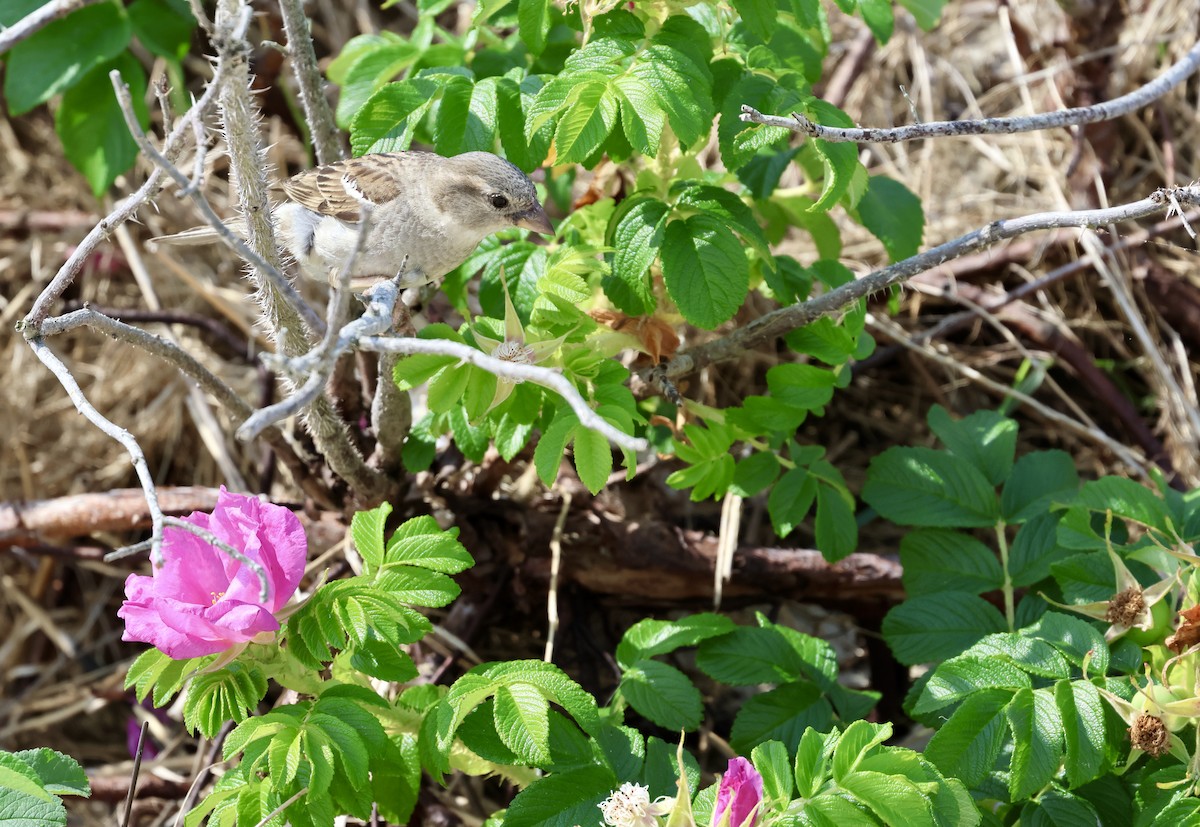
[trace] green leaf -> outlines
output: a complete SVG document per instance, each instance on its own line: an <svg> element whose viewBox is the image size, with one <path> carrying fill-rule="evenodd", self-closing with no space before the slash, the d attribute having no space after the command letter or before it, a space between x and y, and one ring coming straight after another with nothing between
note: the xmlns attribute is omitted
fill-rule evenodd
<svg viewBox="0 0 1200 827"><path fill-rule="evenodd" d="M1058 790L1052 789L1043 794L1028 808L1022 812L1021 824L1031 827L1090 827L1103 823L1095 809L1086 800Z"/></svg>
<svg viewBox="0 0 1200 827"><path fill-rule="evenodd" d="M913 15L917 23L922 29L929 31L936 25L947 0L899 0L899 3Z"/></svg>
<svg viewBox="0 0 1200 827"><path fill-rule="evenodd" d="M1009 783L1009 790L1013 801L1029 798L1049 784L1058 770L1063 754L1063 723L1052 693L1046 689L1031 690L1022 689L1015 694L1005 710L1013 736L1014 746Z"/></svg>
<svg viewBox="0 0 1200 827"><path fill-rule="evenodd" d="M55 129L72 164L84 174L96 196L100 196L117 177L132 166L138 154L138 147L130 134L118 104L108 73L113 69L119 70L124 80L131 88L134 111L141 126L145 128L150 121L144 98L146 78L139 62L131 54L123 53L112 63L96 67L81 78L65 93L61 104L55 113Z"/></svg>
<svg viewBox="0 0 1200 827"><path fill-rule="evenodd" d="M651 86L642 78L632 74L626 74L616 79L612 86L619 99L621 119L624 135L633 149L644 155L652 157L657 155L663 130L666 123L666 114L658 102L658 98Z"/></svg>
<svg viewBox="0 0 1200 827"><path fill-rule="evenodd" d="M368 572L381 566L384 558L384 544L383 535L385 522L392 509L389 503L384 503L375 509L357 512L352 519L351 534L355 547L368 565Z"/></svg>
<svg viewBox="0 0 1200 827"><path fill-rule="evenodd" d="M776 481L779 476L781 466L775 454L769 451L755 452L745 459L737 463L731 487L734 492L745 498L755 496Z"/></svg>
<svg viewBox="0 0 1200 827"><path fill-rule="evenodd" d="M756 745L772 740L780 741L791 751L796 749L805 730L810 727L825 731L832 725L832 710L815 685L806 682L786 684L764 693L756 695L747 700L737 714L730 734L730 744L739 755L749 753Z"/></svg>
<svg viewBox="0 0 1200 827"><path fill-rule="evenodd" d="M135 0L126 9L135 36L152 54L177 62L182 61L189 51L192 35L196 27L196 22L186 2L179 0Z"/></svg>
<svg viewBox="0 0 1200 827"><path fill-rule="evenodd" d="M923 238L924 218L920 200L901 183L885 176L870 176L867 190L856 206L856 216L863 226L882 242L891 262L895 262L911 257L918 252ZM887 21L893 20L889 0L868 0L873 3L881 3L886 7Z"/></svg>
<svg viewBox="0 0 1200 827"><path fill-rule="evenodd" d="M733 0L733 5L742 20L754 35L764 41L769 41L776 27L778 18L778 4L772 0Z"/></svg>
<svg viewBox="0 0 1200 827"><path fill-rule="evenodd" d="M962 592L952 591L938 594L913 597L891 610L883 621L882 632L897 659L907 665L946 659L964 651L987 634L1004 631L1005 619L995 607L975 595Z"/></svg>
<svg viewBox="0 0 1200 827"><path fill-rule="evenodd" d="M855 143L833 143L818 139L811 139L811 145L822 165L824 173L821 195L811 209L815 211L827 211L846 194L856 171L861 169ZM808 100L804 106L805 114L814 122L829 126L852 127L854 123L839 109L814 98Z"/></svg>
<svg viewBox="0 0 1200 827"><path fill-rule="evenodd" d="M872 459L868 471L868 479L861 496L885 518L902 525L915 525L935 527L982 527L994 525L999 518L999 505L994 489L981 472L967 461L954 455L921 447L893 447Z"/></svg>
<svg viewBox="0 0 1200 827"><path fill-rule="evenodd" d="M772 395L790 407L805 410L811 410L823 407L831 400L836 382L836 375L828 370L810 365L798 364L775 365L766 372L767 385Z"/></svg>
<svg viewBox="0 0 1200 827"><path fill-rule="evenodd" d="M941 405L935 405L929 410L928 421L931 429L954 455L968 462L983 474L992 485L998 485L1004 481L1012 470L1017 436L1017 422L992 411L979 411L961 420L953 420Z"/></svg>
<svg viewBox="0 0 1200 827"><path fill-rule="evenodd" d="M694 731L701 723L703 711L702 699L699 692L686 675L674 667L658 661L642 659L623 671L620 690L633 709L660 727L673 731Z"/></svg>
<svg viewBox="0 0 1200 827"><path fill-rule="evenodd" d="M495 695L494 716L496 730L504 744L524 763L543 765L550 760L549 735L549 706L546 698L536 686L518 681L498 688Z"/></svg>
<svg viewBox="0 0 1200 827"><path fill-rule="evenodd" d="M1050 576L1052 565L1071 555L1072 550L1058 547L1057 540L1058 514L1044 512L1026 522L1018 531L1009 549L1009 572L1015 586L1029 586Z"/></svg>
<svg viewBox="0 0 1200 827"><path fill-rule="evenodd" d="M794 764L794 775L798 794L803 798L809 799L814 798L830 771L829 760L838 738L837 732L824 734L815 729L810 728L804 732L796 753Z"/></svg>
<svg viewBox="0 0 1200 827"><path fill-rule="evenodd" d="M778 684L804 677L805 672L802 660L791 642L777 628L738 627L730 633L703 641L697 653L696 666L717 681L735 686L744 686L768 683Z"/></svg>
<svg viewBox="0 0 1200 827"><path fill-rule="evenodd" d="M186 696L183 709L185 726L192 732L198 730L207 737L214 737L226 721L243 722L267 693L267 678L259 666L234 662L222 669L198 675L193 681Z"/></svg>
<svg viewBox="0 0 1200 827"><path fill-rule="evenodd" d="M791 801L794 784L793 772L788 752L784 745L775 741L769 741L754 747L751 756L751 762L763 778L764 797L769 806L781 810Z"/></svg>
<svg viewBox="0 0 1200 827"><path fill-rule="evenodd" d="M118 3L102 2L75 11L63 18L53 21L29 37L17 43L7 55L4 91L10 115L21 115L54 96L65 92L98 67L110 61L123 52L130 41L132 28L124 10ZM87 102L86 98L77 97L73 105ZM110 86L108 96L115 102ZM135 101L142 96L135 90ZM127 83L132 79L126 74ZM91 93L97 94L98 86Z"/></svg>
<svg viewBox="0 0 1200 827"><path fill-rule="evenodd" d="M1025 671L1007 661L969 655L962 655L939 665L925 685L913 709L914 714L920 715L938 710L986 689L1005 689L1011 693L1019 689L1031 687L1031 679Z"/></svg>
<svg viewBox="0 0 1200 827"><path fill-rule="evenodd" d="M621 783L605 765L581 768L553 774L535 781L513 799L504 816L504 827L573 827L578 824L597 822L598 805Z"/></svg>
<svg viewBox="0 0 1200 827"><path fill-rule="evenodd" d="M569 441L579 427L578 419L565 403L556 413L551 423L544 431L535 448L534 463L540 480L548 487L553 485L557 477Z"/></svg>
<svg viewBox="0 0 1200 827"><path fill-rule="evenodd" d="M745 301L749 285L749 268L742 246L726 225L713 217L701 214L691 216L686 221L674 220L667 225L662 252L662 266L664 281L670 296L686 319L699 327L710 330L729 320Z"/></svg>
<svg viewBox="0 0 1200 827"><path fill-rule="evenodd" d="M768 498L768 510L773 529L780 538L785 537L805 519L817 494L818 482L805 467L799 466L786 472L773 487Z"/></svg>
<svg viewBox="0 0 1200 827"><path fill-rule="evenodd" d="M1079 493L1077 501L1078 505L1102 514L1110 509L1116 517L1128 519L1146 526L1166 530L1171 521L1169 510L1166 502L1147 487L1127 478L1108 476L1085 483Z"/></svg>
<svg viewBox="0 0 1200 827"><path fill-rule="evenodd" d="M615 127L619 110L618 101L604 81L586 84L573 90L568 100L568 108L559 118L554 137L558 163L582 163L601 146Z"/></svg>
<svg viewBox="0 0 1200 827"><path fill-rule="evenodd" d="M1106 731L1104 719L1104 703L1095 686L1087 681L1057 681L1054 688L1055 700L1063 723L1066 749L1065 767L1070 786L1075 787L1093 780L1099 773L1105 757Z"/></svg>
<svg viewBox="0 0 1200 827"><path fill-rule="evenodd" d="M864 721L855 721L846 728L838 742L833 754L832 769L833 779L840 784L842 780L857 770L862 759L877 746L887 740L891 735L892 727L888 724L882 725L869 723Z"/></svg>
<svg viewBox="0 0 1200 827"><path fill-rule="evenodd" d="M541 55L546 46L547 36L551 26L551 3L547 0L519 0L518 7L518 21L520 37L532 55Z"/></svg>
<svg viewBox="0 0 1200 827"><path fill-rule="evenodd" d="M865 22L879 44L886 44L894 31L894 16L890 0L858 0L860 12ZM908 256L900 256L892 259L896 260Z"/></svg>
<svg viewBox="0 0 1200 827"><path fill-rule="evenodd" d="M905 589L909 596L932 595L947 591L955 591L977 594L998 589L1003 585L1003 573L995 553L977 539L961 532L942 529L920 529L911 531L901 540L900 551Z"/></svg>
<svg viewBox="0 0 1200 827"><path fill-rule="evenodd" d="M430 515L409 519L395 531L386 546L386 566L400 565L415 566L447 574L456 574L474 565L473 559L457 539L457 529L443 530Z"/></svg>
<svg viewBox="0 0 1200 827"><path fill-rule="evenodd" d="M448 83L444 89L437 114L436 141L438 152L447 157L473 151L494 152L498 127L497 78L484 78L473 84L469 80L463 79Z"/></svg>
<svg viewBox="0 0 1200 827"><path fill-rule="evenodd" d="M687 616L675 621L647 619L640 621L626 631L616 649L617 664L623 669L628 668L637 661L672 652L682 647L695 646L707 639L728 633L736 628L731 620L723 615L705 613Z"/></svg>
<svg viewBox="0 0 1200 827"><path fill-rule="evenodd" d="M852 774L841 780L840 785L868 807L886 824L900 824L915 825L932 823L932 812L929 802L913 782L901 776L893 776L882 773L862 771Z"/></svg>
<svg viewBox="0 0 1200 827"><path fill-rule="evenodd" d="M816 546L828 562L837 562L853 552L857 545L858 531L854 508L854 500L842 481L841 485L820 484L817 490L817 505L814 525ZM823 464L818 462L814 466L814 474L817 465Z"/></svg>
<svg viewBox="0 0 1200 827"><path fill-rule="evenodd" d="M1102 633L1083 619L1053 611L1046 611L1036 623L1022 630L1022 634L1048 643L1060 651L1075 665L1081 667L1087 660L1091 671L1102 675L1108 672L1110 657L1109 648Z"/></svg>
<svg viewBox="0 0 1200 827"><path fill-rule="evenodd" d="M1079 487L1079 478L1071 455L1059 450L1031 452L1018 459L1014 465L1001 493L1001 512L1008 523L1017 523L1032 519L1044 512L1058 498L1065 500L1073 496Z"/></svg>
<svg viewBox="0 0 1200 827"><path fill-rule="evenodd" d="M712 109L712 76L706 61L696 55L690 55L662 41L674 38L678 30L692 27L699 31L699 25L682 15L671 16L653 40L658 41L641 52L630 69L630 74L652 89L674 132L683 146L689 146L708 135L715 114ZM707 41L707 37L701 34L701 39Z"/></svg>
<svg viewBox="0 0 1200 827"><path fill-rule="evenodd" d="M67 823L67 813L61 801L46 791L44 783L29 764L11 753L0 751L0 823L17 827L64 827Z"/></svg>
<svg viewBox="0 0 1200 827"><path fill-rule="evenodd" d="M351 144L353 155L358 156L372 152L385 152L406 150L418 125L428 111L440 91L439 83L429 78L418 77L386 84L372 95L353 117L350 123Z"/></svg>
<svg viewBox="0 0 1200 827"><path fill-rule="evenodd" d="M581 426L576 429L573 444L573 455L575 467L580 479L592 494L596 494L606 486L613 467L612 449L606 438L594 430Z"/></svg>
<svg viewBox="0 0 1200 827"><path fill-rule="evenodd" d="M45 747L18 751L13 755L30 767L39 779L45 791L55 795L76 795L86 797L91 796L91 789L86 773L79 763L74 758ZM0 790L4 785L0 783Z"/></svg>
<svg viewBox="0 0 1200 827"><path fill-rule="evenodd" d="M752 245L762 260L771 263L773 259L767 239L752 210L735 194L720 187L692 183L684 187L676 204L676 209L688 209L711 215L722 220Z"/></svg>
<svg viewBox="0 0 1200 827"><path fill-rule="evenodd" d="M936 765L942 772L960 779L969 786L976 786L994 766L1004 740L1006 729L1004 710L1012 696L1012 692L1001 690L984 690L969 695L949 719L941 723L924 751L925 757Z"/></svg>
<svg viewBox="0 0 1200 827"><path fill-rule="evenodd" d="M1070 667L1066 659L1049 642L1026 635L1023 629L1021 633L1013 632L998 633L986 636L966 650L963 654L978 658L997 658L1016 665L1030 674L1047 678L1064 678L1070 675Z"/></svg>

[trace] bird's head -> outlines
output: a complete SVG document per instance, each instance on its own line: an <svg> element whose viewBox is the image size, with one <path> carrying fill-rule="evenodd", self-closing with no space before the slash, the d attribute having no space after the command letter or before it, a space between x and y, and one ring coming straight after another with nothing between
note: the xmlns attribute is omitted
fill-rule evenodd
<svg viewBox="0 0 1200 827"><path fill-rule="evenodd" d="M440 208L455 215L463 224L479 230L484 236L512 226L518 226L548 235L554 234L549 220L537 197L534 184L521 170L508 161L488 152L470 152L447 159L446 167L450 173L435 196Z"/></svg>

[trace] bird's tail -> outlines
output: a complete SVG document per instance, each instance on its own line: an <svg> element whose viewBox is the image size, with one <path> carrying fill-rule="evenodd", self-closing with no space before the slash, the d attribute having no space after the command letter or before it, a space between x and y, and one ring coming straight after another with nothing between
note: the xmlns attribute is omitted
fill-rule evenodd
<svg viewBox="0 0 1200 827"><path fill-rule="evenodd" d="M172 246L183 246L216 243L220 237L217 230L211 226L204 225L173 234L150 238L147 243L152 251L157 245ZM245 225L239 220L235 219L225 222L226 226L235 234L245 238Z"/></svg>

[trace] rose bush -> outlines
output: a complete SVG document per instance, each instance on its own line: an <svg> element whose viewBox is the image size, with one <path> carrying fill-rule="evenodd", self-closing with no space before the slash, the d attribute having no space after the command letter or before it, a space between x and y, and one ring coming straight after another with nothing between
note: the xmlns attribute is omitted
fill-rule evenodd
<svg viewBox="0 0 1200 827"><path fill-rule="evenodd" d="M275 615L297 590L307 558L307 541L298 518L288 509L247 496L231 493L222 488L212 515L195 511L185 521L209 532L264 568L268 585L267 600L261 600L261 582L253 569L183 528L167 527L164 532L163 565L150 576L130 574L125 583L126 600L117 614L126 622L123 640L149 642L171 658L182 659L218 653L281 628Z"/></svg>

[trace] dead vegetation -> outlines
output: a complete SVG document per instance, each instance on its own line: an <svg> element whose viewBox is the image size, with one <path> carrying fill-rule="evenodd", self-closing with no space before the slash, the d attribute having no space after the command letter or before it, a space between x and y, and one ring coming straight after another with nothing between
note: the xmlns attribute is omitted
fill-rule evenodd
<svg viewBox="0 0 1200 827"><path fill-rule="evenodd" d="M1011 387L1029 359L1045 366L1036 399L1140 452L1182 489L1200 485L1200 435L1195 380L1200 354L1200 257L1178 219L1097 232L1098 248L1071 230L1026 237L923 275L905 290L891 318L910 340ZM829 58L830 96L860 124L878 126L960 117L1021 114L1089 103L1128 92L1180 57L1200 36L1200 0L1136 0L1074 4L1075 19L1048 0L952 0L940 27L926 34L900 14L895 39L880 49L860 38L860 24L834 14L840 45ZM74 755L95 773L96 798L77 809L80 819L109 817L128 784L127 722L139 714L120 684L136 648L121 643L116 613L124 577L140 562L102 563L102 553L135 537L116 523L93 528L66 505L33 531L0 505L0 747L47 745ZM105 210L60 156L45 110L0 128L0 360L0 502L11 504L131 488L137 484L123 449L84 421L12 328L79 238ZM1153 105L1131 117L1081 130L861 147L869 169L903 181L923 199L928 246L1005 216L1118 204L1200 178L1197 77ZM577 484L565 549L557 661L594 691L612 684L605 658L622 630L641 616L707 608L719 504L693 504L661 483L669 469L658 466L592 500ZM440 622L486 659L542 655L550 532L561 500L531 483L524 458L507 465L493 455L481 468L452 462L421 478L406 507L426 498L440 519L458 524L479 565L463 577L464 597ZM174 335L251 400L270 392L252 357L264 343L236 265L221 250L147 254L144 239L196 223L187 206L168 196L94 255L67 300L115 310L166 312L173 325L130 314L133 323ZM303 500L256 447L239 445L219 412L212 414L174 370L94 333L79 331L54 341L96 407L140 438L160 487L186 486L172 509L204 508L214 486L265 490L281 503ZM868 633L899 593L894 529L876 522L863 529L859 556L831 572L814 557L779 553L761 505L746 502L740 554L725 605L796 618L798 628L841 640L845 664L886 693L885 709L897 709L903 676L875 652ZM953 368L896 345L887 329L876 329L878 348L820 418L806 422L802 438L823 445L857 491L870 458L891 445L930 443L924 415L934 402L960 415L1004 402ZM138 823L159 823L172 814L210 753L171 719L153 728L163 750L144 770ZM1101 444L1016 405L1022 447L1066 449L1084 474L1129 473ZM272 52L259 53L274 165L294 171L308 163L278 92L287 83ZM770 363L764 363L692 376L685 394L719 403L743 398ZM380 24L365 2L354 15L321 2L316 5L318 54L328 56L364 27ZM427 822L440 812L451 823L477 823L479 788L428 791L421 804ZM306 511L316 568L340 566L341 514ZM860 273L885 263L877 241L845 219L843 259ZM469 654L428 649L424 660L442 673L470 663ZM784 545L802 549L810 539L801 531ZM873 313L888 317L887 301L875 301ZM390 27L412 25L393 11ZM806 241L789 241L803 258Z"/></svg>

